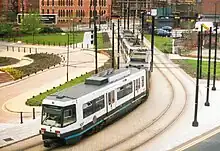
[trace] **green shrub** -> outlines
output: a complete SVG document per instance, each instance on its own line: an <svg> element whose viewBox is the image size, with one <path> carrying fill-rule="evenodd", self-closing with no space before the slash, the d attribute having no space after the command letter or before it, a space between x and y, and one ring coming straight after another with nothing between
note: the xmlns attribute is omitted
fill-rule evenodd
<svg viewBox="0 0 220 151"><path fill-rule="evenodd" d="M14 80L16 80L22 77L23 77L24 73L23 75L23 72L17 69L13 68L5 68L1 69L1 70L8 73L13 76Z"/></svg>

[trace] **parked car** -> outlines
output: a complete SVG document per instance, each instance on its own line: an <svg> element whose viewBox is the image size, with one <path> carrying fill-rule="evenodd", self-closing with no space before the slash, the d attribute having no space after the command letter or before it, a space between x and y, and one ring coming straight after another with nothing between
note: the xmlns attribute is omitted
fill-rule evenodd
<svg viewBox="0 0 220 151"><path fill-rule="evenodd" d="M171 36L171 32L165 31L167 30L160 29L156 29L155 32L156 35L166 37L170 37Z"/></svg>
<svg viewBox="0 0 220 151"><path fill-rule="evenodd" d="M167 31L170 32L172 31L172 27L170 26L163 26L162 29Z"/></svg>

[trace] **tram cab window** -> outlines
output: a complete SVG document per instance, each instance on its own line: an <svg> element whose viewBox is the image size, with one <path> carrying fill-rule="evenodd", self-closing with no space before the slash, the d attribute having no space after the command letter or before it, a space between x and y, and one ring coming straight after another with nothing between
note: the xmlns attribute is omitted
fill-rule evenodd
<svg viewBox="0 0 220 151"><path fill-rule="evenodd" d="M64 109L64 113L63 126L67 126L68 125L76 122L76 106L74 105L69 107L68 107Z"/></svg>
<svg viewBox="0 0 220 151"><path fill-rule="evenodd" d="M61 122L62 108L55 106L43 105L42 108L42 119L41 124L44 125L55 127L61 127Z"/></svg>

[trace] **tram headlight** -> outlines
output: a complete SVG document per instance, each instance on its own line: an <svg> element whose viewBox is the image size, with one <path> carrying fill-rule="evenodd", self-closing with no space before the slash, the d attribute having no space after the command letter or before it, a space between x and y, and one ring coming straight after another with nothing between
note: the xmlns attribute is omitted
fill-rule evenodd
<svg viewBox="0 0 220 151"><path fill-rule="evenodd" d="M41 128L41 134L45 134L43 133L47 130L45 128Z"/></svg>
<svg viewBox="0 0 220 151"><path fill-rule="evenodd" d="M55 132L57 135L57 137L60 137L60 131L56 130Z"/></svg>

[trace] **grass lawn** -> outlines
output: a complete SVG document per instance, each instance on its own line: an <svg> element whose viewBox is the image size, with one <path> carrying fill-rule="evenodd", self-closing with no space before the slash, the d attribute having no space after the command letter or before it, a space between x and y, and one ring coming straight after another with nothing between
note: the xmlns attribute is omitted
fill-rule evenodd
<svg viewBox="0 0 220 151"><path fill-rule="evenodd" d="M197 62L197 60L192 60L189 59L185 60L172 60L174 63L179 64L182 69L184 69L184 71L193 77L196 78ZM202 77L203 79L207 79L208 71L208 61L203 61L202 66ZM217 62L216 75L216 79L220 80L220 62ZM213 70L214 62L211 62L210 75L211 75L210 77L212 80L213 76Z"/></svg>
<svg viewBox="0 0 220 151"><path fill-rule="evenodd" d="M21 60L15 59L17 58L5 57L0 57L0 67L3 66L5 66L15 64L19 62Z"/></svg>
<svg viewBox="0 0 220 151"><path fill-rule="evenodd" d="M172 38L168 37L155 36L155 45L158 49L164 53L172 53ZM151 40L151 35L147 34L145 36L150 42Z"/></svg>
<svg viewBox="0 0 220 151"><path fill-rule="evenodd" d="M67 34L63 35L60 34L62 33L56 33L52 34L39 34L34 36L34 44L39 44L52 45L56 44L54 45L63 45L67 44L68 40L68 36ZM33 44L33 37L32 35L28 35L26 36L20 37L16 37L15 39L16 41L21 41L25 43L28 43ZM85 32L75 32L74 39L74 43L78 43L83 41L84 33ZM74 35L70 34L70 44L73 44L73 36ZM14 39L12 39L11 37L10 41L13 41Z"/></svg>
<svg viewBox="0 0 220 151"><path fill-rule="evenodd" d="M111 48L111 45L109 37L107 33L108 32L103 32L105 33L98 33L97 35L97 39L98 49Z"/></svg>
<svg viewBox="0 0 220 151"><path fill-rule="evenodd" d="M34 97L27 100L26 104L32 106L40 106L42 103L43 99L44 99L49 95L62 90L64 89L78 84L84 82L84 80L92 75L92 73L88 73L84 75L83 75L68 82L53 89L50 89L50 90L40 94Z"/></svg>
<svg viewBox="0 0 220 151"><path fill-rule="evenodd" d="M38 53L40 54L36 54L26 55L26 57L28 57L34 60L34 62L28 65L20 67L10 68L5 68L0 70L7 72L12 75L15 80L23 77L34 73L48 68L49 67L53 66L60 63L61 62L61 58L59 56L50 54L42 53Z"/></svg>

